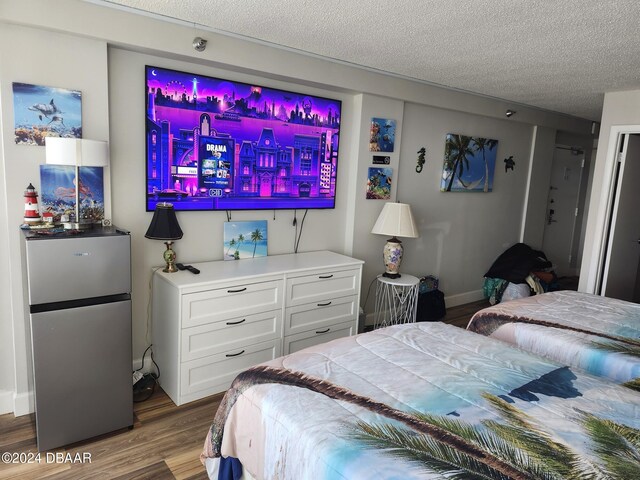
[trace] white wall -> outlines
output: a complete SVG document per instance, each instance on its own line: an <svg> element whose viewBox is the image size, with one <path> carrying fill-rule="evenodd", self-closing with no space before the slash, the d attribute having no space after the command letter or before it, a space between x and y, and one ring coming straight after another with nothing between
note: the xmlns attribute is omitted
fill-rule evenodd
<svg viewBox="0 0 640 480"><path fill-rule="evenodd" d="M527 159L531 157L531 126L586 132L590 129L590 122L518 105L518 115L506 122L504 112L512 103L449 90L209 32L197 32L210 41L205 53L193 51L194 26L155 19L76 0L24 0L20 2L0 2L0 101L2 105L1 197L0 230L9 253L7 272L0 280L0 361L13 357L12 366L0 365L0 412L6 411L11 396L16 415L29 410L29 359L27 322L18 228L24 211L23 192L30 181L39 188L38 166L44 162L44 148L17 147L13 142L13 120L11 82L16 81L82 90L84 138L108 139L111 145L112 217L115 224L132 231L134 341L133 358L140 358L145 344L149 276L152 266L160 264L162 245L142 237L152 215L144 211L143 63L187 70L343 99L344 114L338 178L338 205L334 211L312 211L306 219L300 250L331 249L366 259L364 289L381 267L380 254L385 239L368 233L384 202L365 200L366 172L372 161L367 147L369 123L372 116L395 118L398 122L398 150L391 156L397 185L392 194L400 200L422 204L424 239L408 244L407 258L423 258L415 266L415 272L440 274L446 294L462 299L476 295L481 274L503 247L518 240L516 232L520 224ZM451 194L440 201L436 180L442 168L443 135L449 131L499 138L498 169L504 155L515 155L517 171L497 180L495 194ZM179 258L187 262L221 259L221 224L226 218L224 213L179 212L179 219L186 236L175 245ZM272 212L238 212L233 219L269 219L270 254L293 251L292 212L278 212L274 221ZM427 165L420 176L414 174L417 145L427 147ZM502 200L507 204L505 216L496 220L479 218L491 213L499 216ZM478 250L477 237L495 244ZM433 213L428 205L435 195L438 208ZM504 227L504 233L487 233ZM473 272L463 279L460 271ZM425 189L427 177L434 184Z"/></svg>
<svg viewBox="0 0 640 480"><path fill-rule="evenodd" d="M378 152L374 154L389 156L391 163L387 166L394 170L390 201L396 201L400 187L396 184L400 170L399 165L400 153L403 140L404 110L404 102L393 99L364 94L357 96L357 102L360 110L361 118L358 147L358 161L357 176L355 180L355 210L353 242L353 256L366 261L363 267L361 303L366 313L373 313L375 286L371 287L371 294L367 296L371 282L375 279L376 275L383 272L382 249L387 240L386 236L375 235L370 232L374 223L381 211L386 200L366 200L366 184L368 177L368 168L373 167L372 160L374 153L369 151L370 127L372 117L396 120L397 134L395 140L394 152L384 153ZM378 167L387 165L374 165Z"/></svg>
<svg viewBox="0 0 640 480"><path fill-rule="evenodd" d="M86 138L101 140L109 140L107 65L107 47L105 42L35 29L3 24L0 30L0 98L2 109L2 134L3 144L2 155L4 182L1 193L6 210L5 221L2 226L6 233L6 240L9 252L3 282L8 282L9 288L2 288L3 314L0 329L3 333L12 331L11 335L0 337L0 355L3 359L14 350L14 360L0 366L0 389L15 392L15 413L25 413L30 410L29 383L30 361L28 319L22 285L24 281L21 262L21 233L18 228L22 221L24 213L24 191L30 182L39 190L39 165L44 163L44 147L16 145L14 141L14 123L12 82L19 82L78 90L82 92L83 133ZM54 53L43 54L43 48L55 44ZM11 365L11 376L6 375L6 365Z"/></svg>
<svg viewBox="0 0 640 480"><path fill-rule="evenodd" d="M548 197L548 190L554 153L556 130L538 126L533 129L533 142L529 164L530 169L525 204L525 211L521 241L538 250L542 250Z"/></svg>
<svg viewBox="0 0 640 480"><path fill-rule="evenodd" d="M600 134L591 183L591 192L589 198L589 206L579 286L579 290L593 293L596 285L598 265L603 241L603 229L605 222L607 200L611 185L613 151L617 138L611 135L612 128L622 129L626 126L640 126L640 90L605 93L602 120L600 126Z"/></svg>
<svg viewBox="0 0 640 480"><path fill-rule="evenodd" d="M398 183L398 201L411 204L420 232L420 239L404 239L405 253L402 270L417 276L432 274L440 278L440 289L445 293L448 307L481 299L483 276L497 256L519 240L531 145L532 127L504 119L494 119L415 104L406 104ZM491 193L473 192L440 192L444 156L445 138L449 132L498 140L493 189ZM417 152L423 145L427 149L426 162L421 173L416 173ZM516 163L514 171L505 172L503 159L513 155Z"/></svg>
<svg viewBox="0 0 640 480"><path fill-rule="evenodd" d="M109 83L111 127L111 160L114 222L117 226L130 230L132 235L133 287L132 291L134 358L138 358L148 345L146 338L147 304L152 267L162 264L162 254L165 248L162 242L145 239L144 235L152 217L152 212L145 212L145 172L143 165L145 154L145 127L144 66L149 65L169 68L274 87L291 88L288 84L238 73L119 49L112 47L109 51ZM299 248L300 252L326 249L341 252L345 251L346 216L350 185L354 184L354 172L350 172L350 164L357 161L345 154L338 165L336 208L331 210L310 210L306 218ZM179 261L185 263L216 260L223 260L223 224L227 219L225 212L176 212L184 235L174 246ZM268 254L293 253L295 229L292 223L294 211L277 211L232 211L232 220L268 220ZM349 144L353 135L351 104L343 94L306 87L297 91L344 100L342 121L345 126L341 131L341 143ZM305 210L297 210L299 226Z"/></svg>
<svg viewBox="0 0 640 480"><path fill-rule="evenodd" d="M0 275L0 414L13 411L14 381L14 364L12 310L9 298L11 290L11 278L7 262L6 268ZM0 201L0 251L9 253L9 237L7 215L7 204L5 192L7 188L6 181L4 155L4 135L0 135L0 197L3 201ZM0 52L0 79L2 76L3 56ZM3 131L3 116L0 114L0 131ZM2 108L2 94L0 90L0 111Z"/></svg>

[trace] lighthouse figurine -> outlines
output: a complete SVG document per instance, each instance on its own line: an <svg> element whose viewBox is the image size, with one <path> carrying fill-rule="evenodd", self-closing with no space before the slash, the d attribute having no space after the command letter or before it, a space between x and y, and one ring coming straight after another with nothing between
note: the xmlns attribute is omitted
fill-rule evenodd
<svg viewBox="0 0 640 480"><path fill-rule="evenodd" d="M35 189L31 183L30 183L24 193L25 203L24 223L29 224L37 224L41 222L41 218L39 213L38 200L38 195Z"/></svg>

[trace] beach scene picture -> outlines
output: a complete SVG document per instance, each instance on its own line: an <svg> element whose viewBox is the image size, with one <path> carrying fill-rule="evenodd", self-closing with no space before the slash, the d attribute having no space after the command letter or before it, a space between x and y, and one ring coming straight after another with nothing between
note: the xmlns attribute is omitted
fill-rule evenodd
<svg viewBox="0 0 640 480"><path fill-rule="evenodd" d="M260 220L258 221L250 221L228 222L224 222L224 247L223 256L224 260L236 260L267 256L267 220Z"/></svg>
<svg viewBox="0 0 640 480"><path fill-rule="evenodd" d="M51 136L69 138L82 138L81 93L80 91L14 82L13 86L15 143L19 145L29 145L44 146L44 137Z"/></svg>
<svg viewBox="0 0 640 480"><path fill-rule="evenodd" d="M462 191L491 192L492 188L496 161L498 141L480 137L472 137L456 134L447 134L446 139L444 164L440 191Z"/></svg>

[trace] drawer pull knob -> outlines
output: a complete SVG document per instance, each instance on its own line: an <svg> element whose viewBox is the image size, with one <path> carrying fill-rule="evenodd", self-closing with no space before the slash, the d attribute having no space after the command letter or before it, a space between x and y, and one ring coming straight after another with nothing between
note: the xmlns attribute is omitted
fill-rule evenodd
<svg viewBox="0 0 640 480"><path fill-rule="evenodd" d="M245 291L247 288L245 287L240 289L234 290L228 290L228 293L237 293Z"/></svg>
<svg viewBox="0 0 640 480"><path fill-rule="evenodd" d="M239 321L231 322L226 322L226 325L237 325L242 323L246 321L246 318Z"/></svg>
<svg viewBox="0 0 640 480"><path fill-rule="evenodd" d="M330 331L330 328L325 329L327 330L320 331L316 331L316 334L322 334L326 333Z"/></svg>
<svg viewBox="0 0 640 480"><path fill-rule="evenodd" d="M226 357L235 357L240 355L244 353L246 351L244 350L243 350L239 352L234 354L226 354Z"/></svg>
<svg viewBox="0 0 640 480"><path fill-rule="evenodd" d="M331 305L332 302L330 300L329 302L323 303L318 303L317 306L320 307Z"/></svg>
<svg viewBox="0 0 640 480"><path fill-rule="evenodd" d="M328 279L333 277L333 274L328 275L320 276L318 277L321 279Z"/></svg>

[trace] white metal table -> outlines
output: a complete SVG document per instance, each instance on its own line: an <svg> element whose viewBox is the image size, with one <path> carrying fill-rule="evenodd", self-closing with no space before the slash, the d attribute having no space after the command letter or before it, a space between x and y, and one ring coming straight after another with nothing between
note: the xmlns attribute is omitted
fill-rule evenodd
<svg viewBox="0 0 640 480"><path fill-rule="evenodd" d="M417 304L419 289L419 278L403 273L401 277L393 279L379 275L377 279L374 319L374 328L379 328L402 323L412 323L416 321Z"/></svg>

